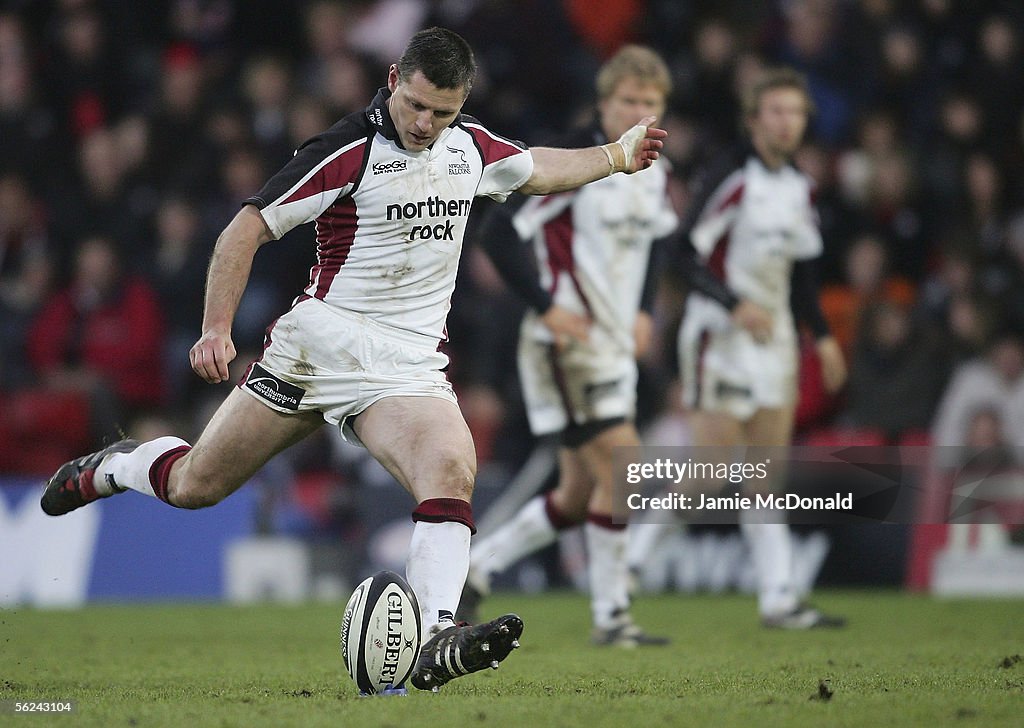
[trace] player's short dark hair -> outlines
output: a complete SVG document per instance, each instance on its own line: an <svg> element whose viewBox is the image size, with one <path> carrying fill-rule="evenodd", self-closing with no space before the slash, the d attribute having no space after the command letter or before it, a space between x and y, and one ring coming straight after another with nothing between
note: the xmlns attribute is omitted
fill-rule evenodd
<svg viewBox="0 0 1024 728"><path fill-rule="evenodd" d="M767 92L781 88L793 89L801 93L804 97L808 114L812 116L815 111L806 76L789 67L781 67L766 69L744 92L742 98L743 113L745 117L753 117L759 113L761 99Z"/></svg>
<svg viewBox="0 0 1024 728"><path fill-rule="evenodd" d="M468 96L474 79L477 66L473 52L468 43L459 34L444 28L433 27L417 32L410 40L397 64L398 75L401 80L408 81L418 70L435 86L442 89L455 89L462 88Z"/></svg>

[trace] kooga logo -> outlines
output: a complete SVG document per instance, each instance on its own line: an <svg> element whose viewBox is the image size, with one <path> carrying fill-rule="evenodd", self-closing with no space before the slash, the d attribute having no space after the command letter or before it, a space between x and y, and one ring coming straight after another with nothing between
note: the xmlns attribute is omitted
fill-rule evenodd
<svg viewBox="0 0 1024 728"><path fill-rule="evenodd" d="M402 159L397 159L390 162L377 162L372 165L373 174L376 175L384 173L391 173L406 170L407 164L406 160Z"/></svg>

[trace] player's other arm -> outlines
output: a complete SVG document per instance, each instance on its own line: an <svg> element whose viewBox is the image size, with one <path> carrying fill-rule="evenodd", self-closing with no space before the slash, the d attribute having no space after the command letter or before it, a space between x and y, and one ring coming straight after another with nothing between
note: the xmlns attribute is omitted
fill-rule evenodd
<svg viewBox="0 0 1024 728"><path fill-rule="evenodd" d="M604 145L579 149L560 149L545 147L534 147L530 149L534 166L533 173L517 191L527 194L547 194L574 189L617 172L633 173L650 166L657 158L667 132L651 126L656 119L652 116L644 119L625 133L619 140Z"/></svg>
<svg viewBox="0 0 1024 728"><path fill-rule="evenodd" d="M241 209L218 237L208 269L201 337L190 351L190 360L193 370L208 383L218 383L229 379L228 365L237 355L231 338L232 322L249 277L254 256L258 247L274 238L259 211L254 206L246 204Z"/></svg>
<svg viewBox="0 0 1024 728"><path fill-rule="evenodd" d="M823 381L828 392L833 394L842 387L847 377L847 369L841 348L832 334L820 307L818 291L818 281L816 260L794 260L791 275L791 308L796 320L808 326L815 338L817 350L821 364Z"/></svg>
<svg viewBox="0 0 1024 728"><path fill-rule="evenodd" d="M765 343L771 339L773 327L773 321L770 313L758 304L736 295L725 282L716 277L700 258L688 235L684 232L677 237L673 250L676 259L673 264L680 271L684 281L690 289L699 292L715 301L728 311L734 323L738 326L748 331L757 342Z"/></svg>
<svg viewBox="0 0 1024 728"><path fill-rule="evenodd" d="M513 210L503 205L493 207L487 214L481 227L479 237L482 247L507 285L535 311L554 336L556 345L564 345L566 337L581 341L588 340L590 320L554 303L550 293L540 286L537 272L528 260L526 245L517 232L512 221Z"/></svg>
<svg viewBox="0 0 1024 728"><path fill-rule="evenodd" d="M694 200L676 236L675 244L671 246L674 268L680 272L689 288L699 292L715 301L728 311L735 325L745 329L759 344L771 340L773 323L770 313L752 301L738 297L725 282L714 274L701 258L694 243L694 236L699 233L706 241L720 238L728 234L735 221L745 184L738 171L745 156L732 152L701 173L692 189Z"/></svg>

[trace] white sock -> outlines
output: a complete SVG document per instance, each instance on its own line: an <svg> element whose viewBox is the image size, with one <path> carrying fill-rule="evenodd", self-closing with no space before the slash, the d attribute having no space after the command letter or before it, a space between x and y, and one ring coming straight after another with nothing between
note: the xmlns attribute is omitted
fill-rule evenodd
<svg viewBox="0 0 1024 728"><path fill-rule="evenodd" d="M545 496L537 496L529 501L509 520L496 531L473 544L471 559L471 584L484 593L488 593L490 576L501 572L527 555L554 542L557 537L557 531L550 522L545 509Z"/></svg>
<svg viewBox="0 0 1024 728"><path fill-rule="evenodd" d="M631 522L627 529L627 564L629 569L641 570L651 554L663 540L680 528L679 522L673 519L672 521L658 522Z"/></svg>
<svg viewBox="0 0 1024 728"><path fill-rule="evenodd" d="M588 521L584 526L584 533L588 554L588 567L592 612L594 624L598 629L608 629L617 625L617 617L629 609L628 580L628 570L626 559L627 534L626 529L612 529Z"/></svg>
<svg viewBox="0 0 1024 728"><path fill-rule="evenodd" d="M420 608L423 640L427 640L437 625L445 621L444 627L454 624L454 614L458 606L469 565L470 529L464 524L451 521L436 523L420 521L415 524L410 544L406 570L407 579L417 597Z"/></svg>
<svg viewBox="0 0 1024 728"><path fill-rule="evenodd" d="M108 476L113 480L113 485L120 489L130 489L152 497L156 496L148 475L153 464L164 453L181 446L188 446L188 442L176 437L166 436L141 444L131 453L115 453L105 457L97 469L94 479L94 485L100 495L111 495L114 491Z"/></svg>
<svg viewBox="0 0 1024 728"><path fill-rule="evenodd" d="M744 511L740 513L741 530L749 546L757 575L758 593L758 606L761 616L771 616L787 613L796 608L799 599L793 584L792 571L792 543L788 523L767 523L763 521L780 517L776 512Z"/></svg>

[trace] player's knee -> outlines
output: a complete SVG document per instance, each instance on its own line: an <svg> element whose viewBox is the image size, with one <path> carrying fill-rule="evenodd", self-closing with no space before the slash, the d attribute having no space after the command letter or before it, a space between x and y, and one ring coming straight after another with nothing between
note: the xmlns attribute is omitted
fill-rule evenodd
<svg viewBox="0 0 1024 728"><path fill-rule="evenodd" d="M438 461L435 482L440 484L445 497L457 498L469 501L474 489L476 471L475 462L460 453L452 452L441 454Z"/></svg>
<svg viewBox="0 0 1024 728"><path fill-rule="evenodd" d="M176 507L192 510L196 510L210 507L219 503L225 497L217 491L206 490L198 488L188 488L172 491L170 494L170 499Z"/></svg>
<svg viewBox="0 0 1024 728"><path fill-rule="evenodd" d="M590 479L579 478L571 481L560 482L557 488L551 494L551 504L564 519L580 524L586 517L592 486Z"/></svg>
<svg viewBox="0 0 1024 728"><path fill-rule="evenodd" d="M235 489L229 484L225 483L214 477L204 477L191 474L187 477L178 479L177 483L172 483L168 491L169 499L176 507L193 510L211 507L219 503Z"/></svg>

